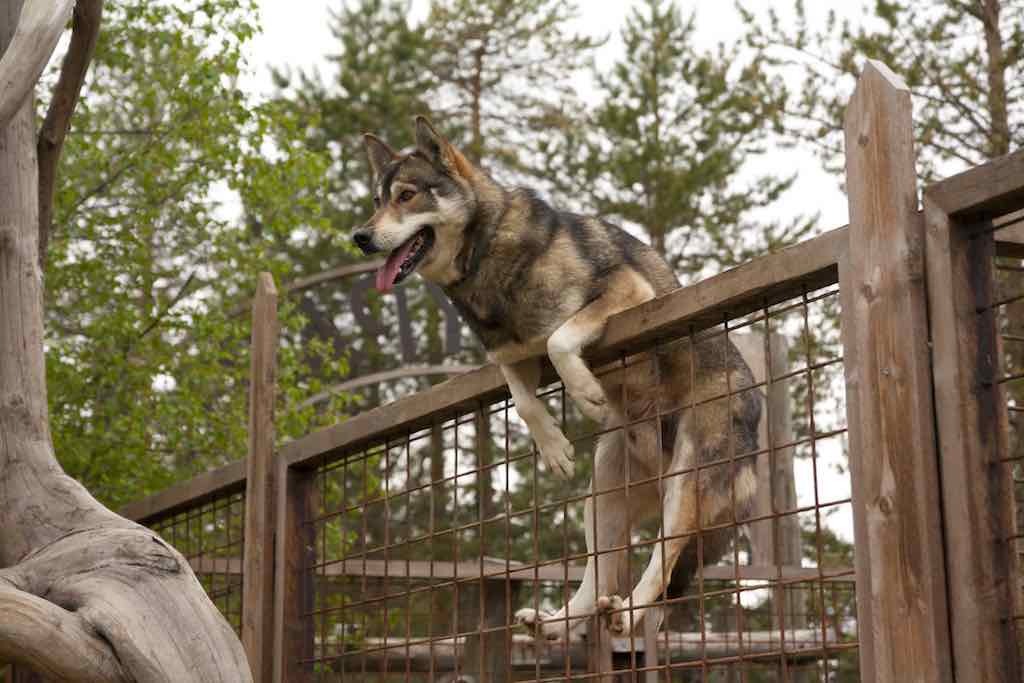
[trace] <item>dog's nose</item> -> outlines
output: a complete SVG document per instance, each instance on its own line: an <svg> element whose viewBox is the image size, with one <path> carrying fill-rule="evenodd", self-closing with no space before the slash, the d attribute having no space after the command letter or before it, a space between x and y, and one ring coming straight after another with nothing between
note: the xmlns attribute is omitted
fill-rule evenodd
<svg viewBox="0 0 1024 683"><path fill-rule="evenodd" d="M380 250L374 247L370 232L364 229L359 229L354 232L353 236L353 240L356 246L365 254L370 254Z"/></svg>

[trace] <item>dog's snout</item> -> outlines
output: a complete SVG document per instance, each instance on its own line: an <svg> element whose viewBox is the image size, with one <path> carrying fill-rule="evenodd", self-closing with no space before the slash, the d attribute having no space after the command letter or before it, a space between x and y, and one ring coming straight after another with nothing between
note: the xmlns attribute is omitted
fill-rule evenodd
<svg viewBox="0 0 1024 683"><path fill-rule="evenodd" d="M380 250L374 246L372 236L370 232L364 228L360 228L353 233L353 240L356 246L365 254L371 254Z"/></svg>

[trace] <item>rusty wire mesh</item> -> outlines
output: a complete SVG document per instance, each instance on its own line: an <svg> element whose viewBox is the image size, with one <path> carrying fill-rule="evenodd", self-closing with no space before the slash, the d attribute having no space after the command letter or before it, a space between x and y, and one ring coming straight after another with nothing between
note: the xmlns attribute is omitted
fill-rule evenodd
<svg viewBox="0 0 1024 683"><path fill-rule="evenodd" d="M760 394L764 403L757 448L724 452L718 460L677 471L625 471L617 484L588 494L595 443L604 431L631 432L638 423L603 431L582 416L557 382L540 392L575 447L577 458L573 480L562 482L545 468L509 399L436 421L428 428L321 461L315 477L316 500L307 531L316 547L305 570L314 596L302 620L312 644L304 663L317 680L438 681L585 680L616 674L651 681L857 681L857 628L853 569L852 522L837 288L831 285L741 316L692 325L680 338L665 340L652 349L634 349L601 372L630 372L652 363L649 351L671 353L708 344L738 344L755 376L754 386L734 386L725 377L725 392L650 411L641 421L659 432L674 419ZM640 627L614 638L602 619L585 619L568 638L535 639L514 622L519 608L559 609L579 584L588 555L583 510L587 496L620 495L623 515L641 498L714 469L727 471L733 508L711 526L698 525L673 537L660 534L660 517L631 525L624 544L594 552L627 554L620 590L625 596L637 581L656 546L681 538L695 549L696 577L679 596L663 592L649 608L664 615L658 634ZM736 506L736 472L751 468L759 484L752 506ZM711 534L729 536L722 557L704 557Z"/></svg>
<svg viewBox="0 0 1024 683"><path fill-rule="evenodd" d="M220 496L196 506L159 519L147 524L186 557L208 595L237 633L241 634L242 612L242 561L244 546L245 508L245 494L240 492Z"/></svg>
<svg viewBox="0 0 1024 683"><path fill-rule="evenodd" d="M998 476L1006 478L1012 487L1016 528L1005 538L1007 552L1011 554L1017 593L1011 616L1017 623L1018 632L1024 632L1024 576L1020 570L1024 565L1024 452L1024 394L1024 261L1018 258L1004 256L996 258L994 300L989 306L979 305L977 314L986 315L994 308L997 317L1001 352L995 380L1002 386L1007 401L1008 423L1008 453L1003 462L995 464L998 469ZM998 240L1004 231L1024 231L1024 212L1017 212L992 222ZM1018 642L1018 650L1024 658L1024 642Z"/></svg>

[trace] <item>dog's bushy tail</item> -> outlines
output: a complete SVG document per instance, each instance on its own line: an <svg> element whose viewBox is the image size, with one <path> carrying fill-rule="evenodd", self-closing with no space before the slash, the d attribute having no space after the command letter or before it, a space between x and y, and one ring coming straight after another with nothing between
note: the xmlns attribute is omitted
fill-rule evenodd
<svg viewBox="0 0 1024 683"><path fill-rule="evenodd" d="M700 568L717 564L729 550L732 542L736 537L736 527L724 526L701 534L688 540L673 570L667 590L668 598L682 597L689 591L694 592L691 585ZM733 435L735 452L747 456L737 460L739 469L754 470L754 458L750 456L758 450L758 426L761 414L763 397L759 392L746 392L733 418ZM722 525L731 521L748 519L753 506L753 491L744 500L729 500L734 509L724 511L714 525ZM723 469L714 469L709 479L710 489L722 496L730 496L730 480L723 475ZM701 458L703 462L723 461L721 457L710 455ZM738 470L732 473L732 477L738 476Z"/></svg>

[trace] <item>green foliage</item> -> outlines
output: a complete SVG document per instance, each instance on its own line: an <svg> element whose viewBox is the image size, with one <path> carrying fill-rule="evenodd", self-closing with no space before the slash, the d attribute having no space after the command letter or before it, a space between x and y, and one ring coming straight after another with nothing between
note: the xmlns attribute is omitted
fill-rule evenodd
<svg viewBox="0 0 1024 683"><path fill-rule="evenodd" d="M987 0L979 3L960 0L929 0L925 2L878 0L865 9L867 18L854 23L829 14L823 26L815 26L807 15L802 0L794 2L795 21L783 21L772 8L763 16L751 8L744 11L748 43L759 51L777 74L800 73L800 87L786 94L787 129L792 143L817 149L829 170L842 173L842 114L866 58L880 60L903 78L913 93L920 173L927 182L994 158L1024 144L1024 3L1020 0Z"/></svg>
<svg viewBox="0 0 1024 683"><path fill-rule="evenodd" d="M330 233L320 209L323 156L299 143L297 121L288 111L254 102L237 85L244 63L241 46L255 33L255 2L228 0L168 4L117 0L106 3L103 31L63 157L46 279L47 363L52 427L57 453L65 469L108 505L116 506L246 453L248 308L235 317L230 310L252 293L258 271L270 270L281 283L292 266L270 247L275 239L291 240L297 231ZM280 351L279 438L297 436L326 419L309 408L297 408L299 399L344 371L344 362L322 344L293 345L286 342L304 322L294 306L282 305L283 346ZM248 222L238 216L238 199L247 207ZM314 377L308 367L319 360L322 370Z"/></svg>

